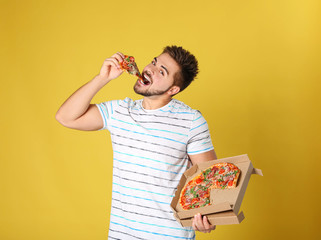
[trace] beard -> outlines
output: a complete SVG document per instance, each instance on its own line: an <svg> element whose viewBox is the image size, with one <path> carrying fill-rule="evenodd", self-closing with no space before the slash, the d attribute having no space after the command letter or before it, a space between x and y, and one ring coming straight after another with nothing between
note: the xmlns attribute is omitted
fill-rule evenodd
<svg viewBox="0 0 321 240"><path fill-rule="evenodd" d="M171 85L168 89L164 90L153 90L145 89L141 89L138 87L138 83L136 83L133 88L134 88L135 93L136 93L145 97L156 96L162 95L168 91L172 86Z"/></svg>

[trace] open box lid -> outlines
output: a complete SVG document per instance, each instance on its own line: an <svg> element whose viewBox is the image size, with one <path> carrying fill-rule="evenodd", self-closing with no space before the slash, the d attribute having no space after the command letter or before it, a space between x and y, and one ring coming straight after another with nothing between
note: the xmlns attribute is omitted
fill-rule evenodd
<svg viewBox="0 0 321 240"><path fill-rule="evenodd" d="M262 171L254 168L250 160L246 154L237 156L210 161L197 164L192 167L185 172L182 176L174 196L171 203L171 207L173 211L179 219L185 219L193 217L196 213L200 213L204 215L223 212L228 211L232 211L237 214L239 212L242 201L250 178L252 174L257 174L263 176ZM237 186L233 189L212 189L210 195L211 205L194 209L185 210L180 206L179 201L180 194L185 185L192 179L196 176L201 173L201 171L217 163L221 163L224 162L228 162L233 164L237 166L241 171L241 172Z"/></svg>

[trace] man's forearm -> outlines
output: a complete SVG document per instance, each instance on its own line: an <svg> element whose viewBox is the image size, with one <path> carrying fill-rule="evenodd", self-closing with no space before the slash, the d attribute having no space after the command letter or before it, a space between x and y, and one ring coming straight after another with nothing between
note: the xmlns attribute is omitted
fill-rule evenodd
<svg viewBox="0 0 321 240"><path fill-rule="evenodd" d="M70 122L74 121L80 117L88 110L90 103L92 99L97 93L101 89L110 81L102 80L98 74L90 81L84 85L71 95L62 105L59 109L56 114L56 118L60 123L66 122Z"/></svg>

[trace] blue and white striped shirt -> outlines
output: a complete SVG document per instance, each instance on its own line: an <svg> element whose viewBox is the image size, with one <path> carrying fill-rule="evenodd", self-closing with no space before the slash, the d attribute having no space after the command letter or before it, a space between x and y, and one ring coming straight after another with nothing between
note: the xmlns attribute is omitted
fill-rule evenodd
<svg viewBox="0 0 321 240"><path fill-rule="evenodd" d="M142 107L142 99L137 101L127 98L123 100L115 100L102 103L96 105L100 112L104 122L104 129L108 129L111 135L113 150L113 174L112 203L109 230L109 239L141 239L145 240L170 239L195 239L195 233L191 227L185 229L176 221L170 208L170 204L181 176L191 165L188 155L203 153L213 149L207 123L199 111L192 109L180 101L173 99L166 105L156 110L147 110Z"/></svg>

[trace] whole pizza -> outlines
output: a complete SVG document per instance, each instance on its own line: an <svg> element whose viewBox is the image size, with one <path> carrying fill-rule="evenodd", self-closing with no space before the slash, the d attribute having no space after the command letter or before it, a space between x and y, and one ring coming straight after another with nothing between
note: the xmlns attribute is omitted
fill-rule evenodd
<svg viewBox="0 0 321 240"><path fill-rule="evenodd" d="M214 188L219 189L228 189L235 188L240 174L240 169L233 164L229 163L217 163L206 169L202 171L199 175L195 177L187 183L181 192L180 199L180 204L184 210L192 209L206 206L210 204L210 190Z"/></svg>

